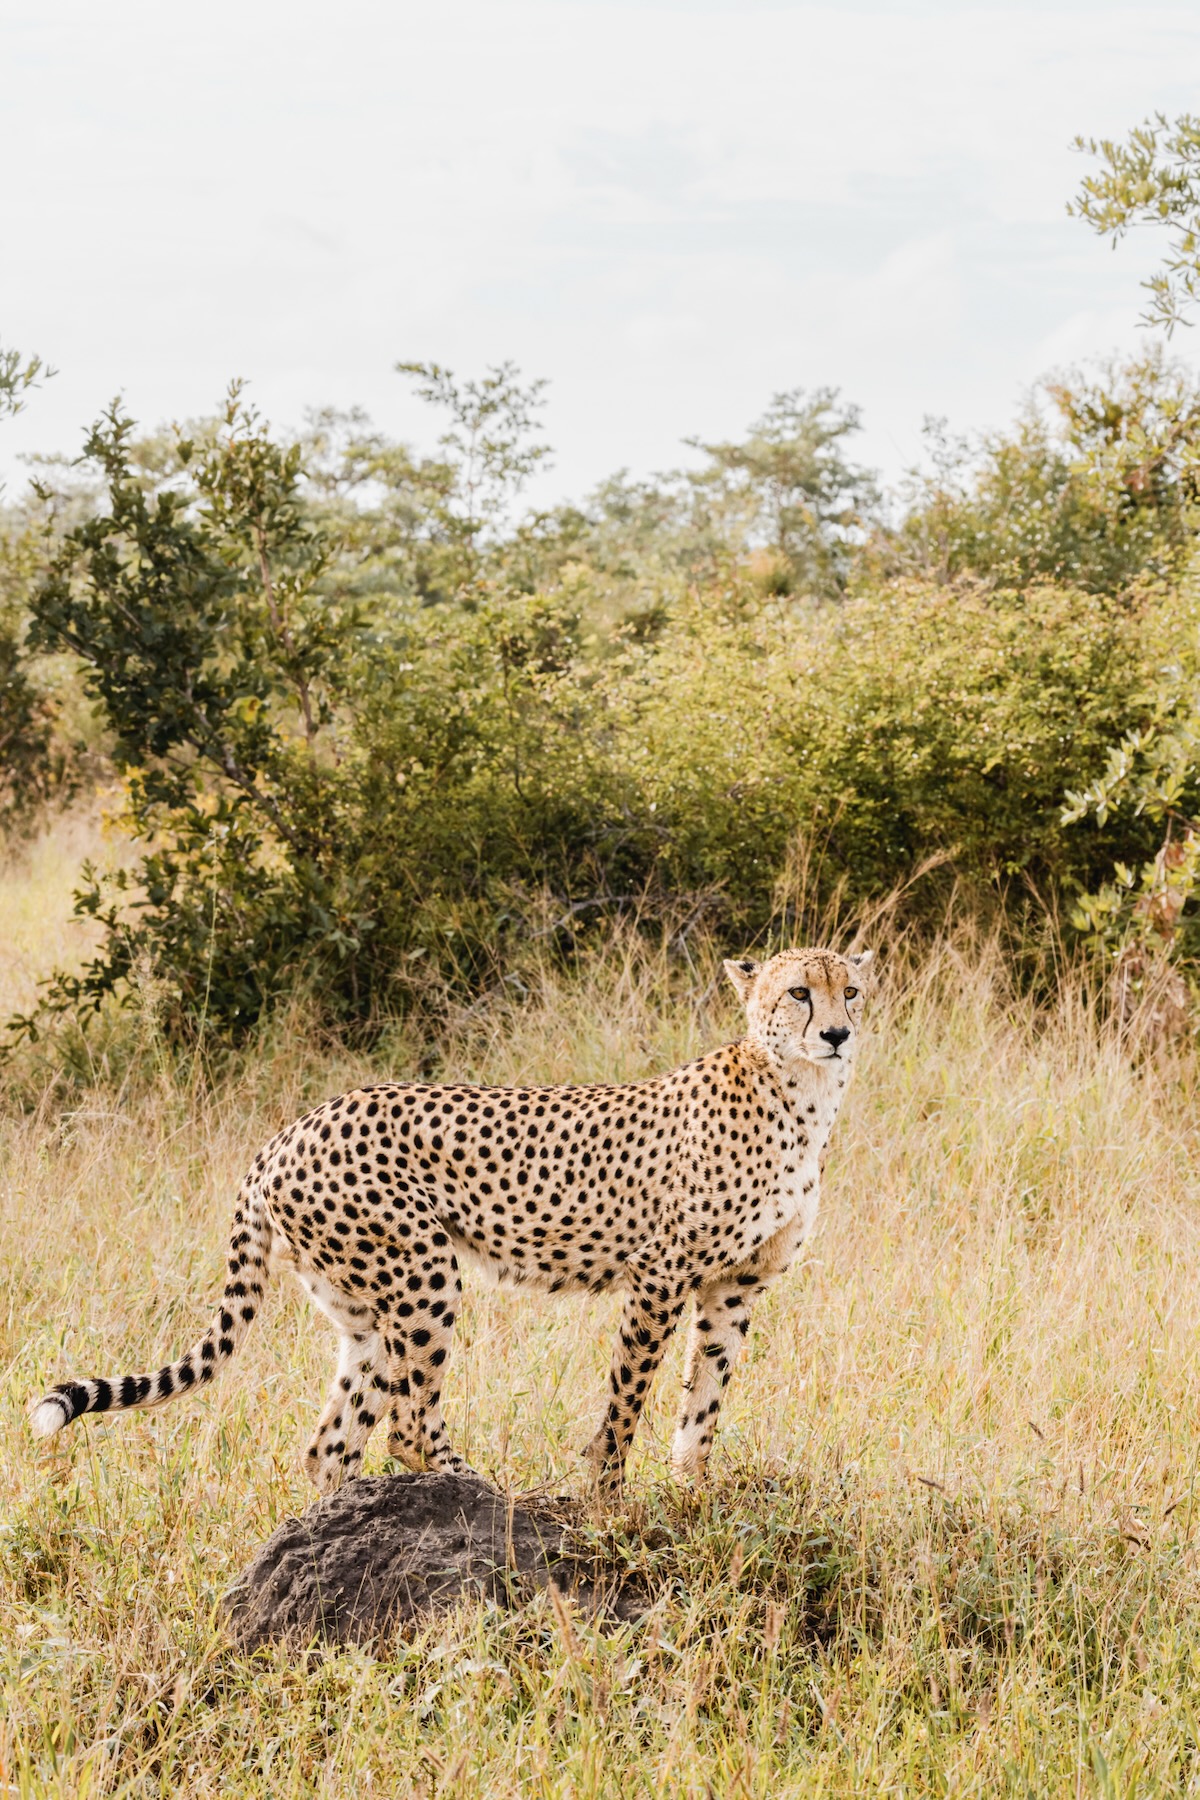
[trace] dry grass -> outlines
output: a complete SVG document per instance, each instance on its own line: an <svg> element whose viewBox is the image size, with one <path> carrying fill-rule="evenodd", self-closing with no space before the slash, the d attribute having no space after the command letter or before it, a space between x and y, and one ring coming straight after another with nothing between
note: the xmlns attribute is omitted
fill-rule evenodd
<svg viewBox="0 0 1200 1800"><path fill-rule="evenodd" d="M101 822L100 806L61 816L52 827L30 844L10 848L0 840L0 1020L31 1009L37 997L37 984L54 966L78 964L92 945L87 927L72 917L71 893L85 857L103 867L112 864L115 850Z"/></svg>
<svg viewBox="0 0 1200 1800"><path fill-rule="evenodd" d="M368 1072L354 1057L313 1050L299 1018L216 1086L152 1054L136 1085L88 1090L69 1108L0 1116L3 1286L0 1573L0 1780L11 1794L462 1795L1174 1794L1200 1788L1196 1540L1200 1508L1197 1066L1189 1058L1135 1069L1069 991L1040 1019L1010 997L996 947L962 939L908 970L893 963L831 1159L814 1253L761 1308L722 1419L712 1491L697 1500L671 1487L665 1458L678 1384L677 1346L640 1435L627 1508L596 1528L649 1568L660 1596L648 1623L607 1635L579 1621L468 1610L380 1660L341 1655L310 1671L232 1657L213 1626L215 1601L256 1541L309 1499L296 1464L327 1375L332 1341L292 1292L279 1290L222 1386L157 1414L81 1425L39 1457L25 1425L24 1403L58 1375L152 1366L190 1341L211 1310L233 1192L253 1150L305 1102ZM512 1487L573 1488L602 1390L615 1302L556 1305L479 1290L469 1294L447 1395L454 1436L478 1467ZM495 1080L637 1076L687 1057L734 1026L719 992L701 993L664 959L626 947L574 981L554 976L460 1020L440 1053L460 1077ZM2 882L6 916L24 919L22 953L0 972L10 989L60 943L63 856L49 846ZM370 1072L410 1072L429 1047L396 1040Z"/></svg>

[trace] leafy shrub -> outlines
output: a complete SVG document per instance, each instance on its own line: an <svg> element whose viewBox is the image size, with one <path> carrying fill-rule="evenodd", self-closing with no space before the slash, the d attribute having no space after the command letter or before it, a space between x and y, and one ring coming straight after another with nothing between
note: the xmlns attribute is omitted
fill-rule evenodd
<svg viewBox="0 0 1200 1800"><path fill-rule="evenodd" d="M0 838L28 825L56 784L57 770L52 745L53 707L30 668L25 641L23 602L38 562L38 533L21 516L0 518ZM14 349L0 349L0 421L24 410L28 392L55 373L37 356L26 358Z"/></svg>
<svg viewBox="0 0 1200 1800"><path fill-rule="evenodd" d="M0 622L0 835L6 835L29 822L53 788L55 771L52 753L52 717L48 700L32 679L18 631Z"/></svg>
<svg viewBox="0 0 1200 1800"><path fill-rule="evenodd" d="M1180 692L1195 675L1195 612L1181 585L1001 581L998 567L950 581L891 576L868 561L836 604L801 603L745 556L713 555L702 582L667 584L655 609L617 605L596 522L579 526L575 560L490 523L462 540L453 593L396 585L349 530L346 492L315 492L299 445L278 445L235 392L217 424L147 455L117 411L100 422L86 448L105 478L106 504L67 531L31 604L35 647L77 657L125 782L125 827L142 848L138 865L104 881L86 869L76 905L101 923L101 948L87 969L54 979L44 1010L78 1014L149 991L166 1032L241 1038L279 998L305 986L330 1021L361 1027L394 1010L412 988L451 982L472 991L515 965L533 938L566 953L620 914L709 929L738 944L800 929L810 909L865 906L936 862L948 873L911 889L910 914L935 914L947 879L1005 906L1100 889L1117 861L1142 864L1159 849L1159 825L1146 807L1064 826L1062 797L1093 782L1112 745L1162 716L1166 667ZM648 516L632 510L628 554ZM546 585L526 592L541 555Z"/></svg>
<svg viewBox="0 0 1200 1800"><path fill-rule="evenodd" d="M1144 821L1155 837L1141 859L1117 857L1110 879L1077 899L1072 922L1116 967L1120 986L1145 994L1162 989L1166 964L1179 963L1194 990L1200 993L1200 917L1192 905L1200 890L1200 706L1197 698L1195 640L1192 657L1171 662L1163 670L1153 712L1145 725L1129 731L1110 749L1103 772L1084 788L1067 793L1064 824L1091 818L1107 836L1133 819Z"/></svg>
<svg viewBox="0 0 1200 1800"><path fill-rule="evenodd" d="M299 451L274 445L233 392L220 437L198 457L184 440L178 461L191 480L150 495L130 462L130 424L115 409L93 430L86 449L107 478L109 509L69 531L32 603L32 642L40 649L73 651L110 730L115 762L126 775L126 828L148 846L136 875L120 874L110 892L86 868L77 908L102 920L102 952L82 975L58 979L47 1000L51 1008L83 1010L126 988L134 968L146 965L165 989L167 1019L181 1029L210 1012L223 1031L235 1035L255 1020L313 934L337 944L349 924L337 911L329 873L337 862L334 715L356 619L317 593L329 550L297 502Z"/></svg>
<svg viewBox="0 0 1200 1800"><path fill-rule="evenodd" d="M1175 580L1186 564L1194 541L1200 492L1200 390L1189 375L1156 352L1128 364L1043 383L1012 431L985 437L977 448L951 438L940 423L931 427L932 470L914 478L910 507L900 527L878 539L874 559L885 573L914 573L944 582L970 575L1014 587L1042 578L1114 595L1147 578Z"/></svg>

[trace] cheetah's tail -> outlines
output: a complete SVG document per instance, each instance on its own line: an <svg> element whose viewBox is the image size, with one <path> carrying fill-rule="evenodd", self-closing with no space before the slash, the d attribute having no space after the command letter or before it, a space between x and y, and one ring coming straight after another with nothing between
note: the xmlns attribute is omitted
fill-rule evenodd
<svg viewBox="0 0 1200 1800"><path fill-rule="evenodd" d="M153 1374L71 1381L54 1386L31 1410L31 1427L37 1437L50 1437L81 1414L155 1406L211 1380L220 1366L232 1357L253 1320L262 1301L273 1228L269 1213L256 1186L244 1185L234 1217L228 1256L228 1273L221 1306L208 1330L184 1356Z"/></svg>

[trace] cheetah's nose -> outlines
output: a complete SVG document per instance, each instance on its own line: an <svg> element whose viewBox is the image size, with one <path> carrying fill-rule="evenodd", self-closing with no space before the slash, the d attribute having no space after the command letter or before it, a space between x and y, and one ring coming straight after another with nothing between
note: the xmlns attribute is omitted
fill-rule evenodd
<svg viewBox="0 0 1200 1800"><path fill-rule="evenodd" d="M830 1043L833 1055L839 1055L840 1047L850 1036L850 1028L842 1027L823 1029L819 1035L822 1040Z"/></svg>

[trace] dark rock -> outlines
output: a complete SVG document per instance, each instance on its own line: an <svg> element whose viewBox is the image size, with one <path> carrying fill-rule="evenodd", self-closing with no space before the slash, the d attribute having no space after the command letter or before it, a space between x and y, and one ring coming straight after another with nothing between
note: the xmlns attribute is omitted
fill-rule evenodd
<svg viewBox="0 0 1200 1800"><path fill-rule="evenodd" d="M551 1584L589 1610L624 1619L636 1617L647 1604L625 1572L602 1566L569 1548L570 1503L509 1500L476 1477L433 1473L357 1479L278 1528L224 1597L225 1622L236 1644L247 1652L275 1639L300 1647L319 1641L334 1645L362 1645L468 1597L482 1597L504 1606L518 1606Z"/></svg>

